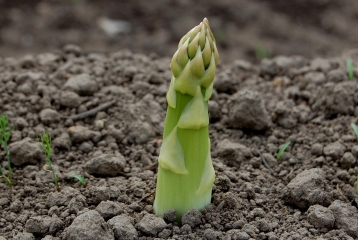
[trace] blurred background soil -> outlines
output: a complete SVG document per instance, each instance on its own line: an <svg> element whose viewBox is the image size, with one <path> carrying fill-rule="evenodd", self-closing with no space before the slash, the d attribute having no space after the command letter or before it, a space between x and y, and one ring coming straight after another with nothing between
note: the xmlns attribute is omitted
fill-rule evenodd
<svg viewBox="0 0 358 240"><path fill-rule="evenodd" d="M208 18L217 40L223 62L230 62L236 59L243 59L254 61L264 57L271 57L277 55L301 55L307 57L326 57L338 54L347 49L357 48L358 42L358 0L268 0L199 0L195 1L185 0L67 0L0 0L0 56L22 56L26 54L45 52L60 48L69 43L78 45L86 51L98 51L102 52L115 51L126 48L134 52L149 54L155 53L161 56L171 56L175 50L179 39L190 29L198 24L204 17Z"/></svg>

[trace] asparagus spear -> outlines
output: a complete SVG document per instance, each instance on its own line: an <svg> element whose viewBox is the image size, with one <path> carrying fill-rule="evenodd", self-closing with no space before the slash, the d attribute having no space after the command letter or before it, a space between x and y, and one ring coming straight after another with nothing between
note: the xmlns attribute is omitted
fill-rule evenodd
<svg viewBox="0 0 358 240"><path fill-rule="evenodd" d="M208 106L208 101L212 93L215 74L219 57L215 40L210 28L208 20L205 18L201 23L190 31L180 40L178 48L173 57L170 65L172 73L171 81L167 96L168 105L164 128L163 141L158 160L159 161L156 192L154 206L154 212L160 216L170 209L177 209L177 220L180 221L181 215L192 209L202 209L210 203L212 188L215 178L215 174L211 159L208 127L209 123Z"/></svg>

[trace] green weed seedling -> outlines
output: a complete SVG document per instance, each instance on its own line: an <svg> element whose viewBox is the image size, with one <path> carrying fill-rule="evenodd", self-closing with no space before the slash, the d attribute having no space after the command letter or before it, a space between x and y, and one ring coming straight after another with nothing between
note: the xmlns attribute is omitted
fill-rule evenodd
<svg viewBox="0 0 358 240"><path fill-rule="evenodd" d="M289 142L291 141L287 142L283 145L281 147L278 152L277 156L276 157L277 160L280 160L281 157L284 152L290 144L292 142Z"/></svg>
<svg viewBox="0 0 358 240"><path fill-rule="evenodd" d="M351 123L351 126L357 138L357 142L358 140L358 127L355 123Z"/></svg>
<svg viewBox="0 0 358 240"><path fill-rule="evenodd" d="M259 60L261 60L265 58L271 58L273 54L272 55L272 51L261 45L256 45L254 49L256 58Z"/></svg>
<svg viewBox="0 0 358 240"><path fill-rule="evenodd" d="M52 162L51 157L52 157L51 138L51 137L48 133L44 132L42 136L38 139L38 141L43 149L45 154L46 162L43 169L46 171L51 172L53 176L55 185L58 192L60 192L59 184L58 183L58 179L55 172ZM47 167L51 169L49 171L47 168Z"/></svg>
<svg viewBox="0 0 358 240"><path fill-rule="evenodd" d="M354 71L352 63L352 60L351 59L347 59L346 61L346 65L347 69L348 79L352 81L354 77Z"/></svg>
<svg viewBox="0 0 358 240"><path fill-rule="evenodd" d="M73 174L69 175L69 178L73 178L78 180L85 188L86 186L86 181L84 176L76 174Z"/></svg>
<svg viewBox="0 0 358 240"><path fill-rule="evenodd" d="M8 166L8 176L5 175L5 171L0 164L0 178L4 178L5 182L8 186L12 186L13 184L12 182L13 174L11 166L10 157L10 153L8 148L8 144L12 134L12 125L8 123L8 117L1 113L0 118L0 143L3 148L4 148Z"/></svg>

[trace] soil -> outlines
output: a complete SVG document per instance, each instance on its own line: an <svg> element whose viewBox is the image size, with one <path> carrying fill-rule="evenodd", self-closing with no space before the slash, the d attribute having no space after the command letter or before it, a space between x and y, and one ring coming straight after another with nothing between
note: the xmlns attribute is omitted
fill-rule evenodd
<svg viewBox="0 0 358 240"><path fill-rule="evenodd" d="M119 11L111 1L69 2L63 5L58 2L29 1L25 11L10 5L10 1L2 1L3 6L13 18L0 14L1 33L0 82L0 112L7 114L14 128L9 146L14 174L14 187L10 188L0 178L0 240L25 239L244 239L358 239L358 199L355 187L358 174L358 140L350 124L358 122L358 69L354 67L354 79L349 81L346 68L346 59L351 58L354 65L358 60L358 51L353 50L330 57L314 57L317 44L285 38L280 42L275 34L270 41L277 47L277 53L300 53L304 56L276 56L252 62L248 45L236 46L238 35L224 37L218 47L222 60L219 64L212 98L209 103L212 158L216 175L211 204L201 211L193 210L184 215L181 223L175 223L176 211L169 211L163 216L156 216L153 212L157 159L160 148L167 102L165 97L171 75L167 53L173 49L181 34L197 24L193 8L187 14L192 27L181 29L184 20L173 21L174 12L161 12L157 17L155 9L173 4L168 0L158 7L153 0L146 13L128 2L123 12L125 20L132 19L128 9L146 18L143 30L119 38L135 46L135 51L125 50L111 51L125 46L112 38L108 47L108 37L95 28L91 21L107 10ZM345 9L344 19L349 19L356 4L346 7L349 1L313 1L312 13L299 4L303 1L294 1L296 8L288 13L285 1L239 1L247 9L237 24L243 28L252 24L263 24L269 17L273 23L286 23L294 36L299 29L327 44L324 54L334 54L346 43L353 43L354 29L349 32L352 36L325 38L334 32L331 24L330 32L314 32L321 26L323 18L329 21L334 9ZM212 25L235 29L233 8L225 1L213 2L197 11L210 11L213 17ZM36 140L45 131L52 135L53 160L61 191L57 192L51 174L47 170L43 152ZM88 25L71 21L74 26L52 25L65 15L49 15L49 6L69 10L68 17L75 16L70 11L83 11L93 18L83 18ZM15 41L7 41L4 32L21 32L20 27L35 31L33 45L25 48ZM180 31L160 33L168 37L157 47L152 39L158 39L159 28L166 25ZM42 48L36 41L52 36L58 40ZM74 173L85 176L87 184L83 186L76 180L68 177ZM77 45L66 45L65 36L78 36ZM279 149L286 141L291 143L280 158L276 159ZM155 45L141 45L141 35L152 32L145 42ZM43 26L48 35L42 37L34 22ZM7 169L4 150L0 154L2 166ZM72 31L79 26L88 26L76 32L91 34L82 36ZM303 18L310 27L295 27ZM94 45L108 52L88 51ZM99 45L85 36L96 35ZM21 25L14 26L13 20L20 16ZM35 22L26 21L28 28L21 24L24 20L38 18ZM268 15L257 13L264 8ZM214 16L225 13L223 19ZM287 39L292 46L283 44ZM134 19L138 24L144 19ZM178 5L189 3L181 0ZM183 8L177 7L178 15ZM49 21L41 22L47 16ZM235 44L229 43L232 38Z"/></svg>
<svg viewBox="0 0 358 240"><path fill-rule="evenodd" d="M0 0L0 55L5 56L22 56L27 53L36 54L61 48L70 43L81 46L86 51L111 52L129 48L134 53L156 54L166 57L171 57L177 46L178 40L189 30L205 17L209 19L220 50L222 62L229 63L237 59L256 61L265 56L290 55L301 55L307 57L331 57L358 46L358 31L356 27L358 23L358 2L353 0L294 0L290 1L280 0L271 1L265 0L246 0L238 1L224 0L220 1L212 0L196 0L194 8L192 1L184 0L123 1L107 0L53 0L49 1L33 0L22 1L16 0L9 1ZM108 24L108 20L121 20L128 24L119 23L118 33L103 30L103 22Z"/></svg>

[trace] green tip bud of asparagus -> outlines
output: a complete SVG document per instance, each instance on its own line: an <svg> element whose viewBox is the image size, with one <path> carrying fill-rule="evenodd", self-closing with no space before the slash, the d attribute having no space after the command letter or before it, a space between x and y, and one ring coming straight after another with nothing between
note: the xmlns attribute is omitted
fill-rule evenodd
<svg viewBox="0 0 358 240"><path fill-rule="evenodd" d="M164 129L163 141L158 160L159 161L156 193L154 205L154 213L161 215L172 208L177 210L177 220L181 220L181 215L192 209L202 209L210 203L212 187L215 179L215 174L211 159L209 134L208 129L209 122L208 107L208 100L212 94L214 81L219 55L216 47L215 40L210 28L208 20L205 18L201 23L186 34L180 41L178 48L173 57L171 63L172 76L170 86L167 95L168 106Z"/></svg>
<svg viewBox="0 0 358 240"><path fill-rule="evenodd" d="M186 34L180 41L178 48L173 57L170 65L174 79L171 88L183 94L187 94L194 96L196 92L197 86L204 87L206 90L211 87L216 73L216 66L218 62L219 56L216 46L216 43L208 21L206 18L201 23ZM172 90L168 92L167 96L172 107L175 107L173 99L175 100L174 91Z"/></svg>

